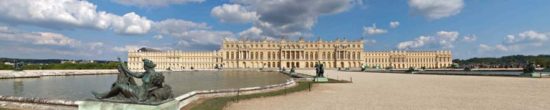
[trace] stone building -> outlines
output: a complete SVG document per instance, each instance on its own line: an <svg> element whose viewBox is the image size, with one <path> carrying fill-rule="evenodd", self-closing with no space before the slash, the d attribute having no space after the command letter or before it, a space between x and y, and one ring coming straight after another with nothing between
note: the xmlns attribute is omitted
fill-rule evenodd
<svg viewBox="0 0 550 110"><path fill-rule="evenodd" d="M324 64L326 68L359 68L366 64L370 67L385 68L390 67L399 69L413 67L419 68L423 67L430 68L442 68L449 67L452 63L452 56L450 51L364 51L364 42L361 40L343 40L339 39L332 41L317 40L315 41L307 41L302 38L298 40L264 40L260 41L238 40L224 40L219 51L213 51L192 52L174 51L161 51L152 49L144 48L134 51L129 51L128 56L128 64L130 69L137 70L142 70L142 64L141 59L147 58L157 63L157 69L170 69L174 70L189 69L192 67L196 69L212 69L217 66L225 68L289 68L293 67L300 68L314 68L314 65L319 62Z"/></svg>
<svg viewBox="0 0 550 110"><path fill-rule="evenodd" d="M420 68L424 67L427 68L445 68L451 66L452 62L452 56L450 51L372 51L368 52L364 52L365 64L370 67L379 68L385 68L389 67L394 68L407 68L411 67Z"/></svg>
<svg viewBox="0 0 550 110"><path fill-rule="evenodd" d="M345 40L325 41L321 40L315 41L306 41L301 39L296 41L285 40L275 41L271 40L257 41L224 41L222 46L220 52L224 60L223 63L225 68L280 68L278 67L289 68L293 67L300 68L314 68L315 63L320 62L324 64L327 68L344 67L360 67L362 61L361 54L363 51L363 41L349 41Z"/></svg>
<svg viewBox="0 0 550 110"><path fill-rule="evenodd" d="M168 70L166 69L174 70L178 70L189 69L193 68L196 69L210 69L214 68L216 64L220 65L222 60L218 52L214 51L200 51L194 52L188 51L190 52L176 51L164 51L156 50L148 48L142 48L138 50L130 50L128 53L128 68L132 70L143 70L143 64L142 59L148 59L152 61L157 65L156 70Z"/></svg>

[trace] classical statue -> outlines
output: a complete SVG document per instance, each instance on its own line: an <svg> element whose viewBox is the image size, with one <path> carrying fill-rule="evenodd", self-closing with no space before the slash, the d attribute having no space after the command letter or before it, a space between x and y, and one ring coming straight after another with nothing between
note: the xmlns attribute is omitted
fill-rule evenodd
<svg viewBox="0 0 550 110"><path fill-rule="evenodd" d="M324 71L323 64L320 62L319 62L315 65L316 71L316 77L324 77Z"/></svg>
<svg viewBox="0 0 550 110"><path fill-rule="evenodd" d="M14 71L23 71L23 67L24 63L22 62L15 62L14 66L13 70L14 68Z"/></svg>
<svg viewBox="0 0 550 110"><path fill-rule="evenodd" d="M173 99L173 95L171 89L171 87L164 82L165 77L161 73L155 72L154 68L157 66L152 61L147 59L143 59L145 73L134 73L129 71L122 61L118 58L119 62L118 69L119 73L116 82L113 83L110 91L103 93L92 92L97 99L118 102L140 103L145 104L156 104L161 103L166 100ZM142 85L137 85L133 78L140 78L142 81Z"/></svg>
<svg viewBox="0 0 550 110"><path fill-rule="evenodd" d="M536 69L535 64L531 62L532 63L528 63L528 65L523 68L523 73L520 75L525 76L531 76L532 74L533 73L534 73Z"/></svg>
<svg viewBox="0 0 550 110"><path fill-rule="evenodd" d="M413 67L409 67L408 70L404 71L407 73L415 73L413 72L418 71Z"/></svg>
<svg viewBox="0 0 550 110"><path fill-rule="evenodd" d="M363 65L363 67L361 69L361 71L367 71L367 68L369 68L368 64L367 64Z"/></svg>
<svg viewBox="0 0 550 110"><path fill-rule="evenodd" d="M292 67L290 70L291 71L288 73L293 74L295 73L295 67Z"/></svg>

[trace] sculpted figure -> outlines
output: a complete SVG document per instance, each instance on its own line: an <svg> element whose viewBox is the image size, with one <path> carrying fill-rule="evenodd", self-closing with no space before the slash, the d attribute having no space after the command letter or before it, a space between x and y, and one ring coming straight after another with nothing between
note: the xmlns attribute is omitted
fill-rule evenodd
<svg viewBox="0 0 550 110"><path fill-rule="evenodd" d="M323 64L320 62L319 62L315 65L316 69L316 77L324 77L324 71Z"/></svg>
<svg viewBox="0 0 550 110"><path fill-rule="evenodd" d="M532 72L533 74L536 70L536 67L534 63L530 62L529 64L528 62L528 66L527 64L523 69L523 74L522 72L521 76L532 76Z"/></svg>
<svg viewBox="0 0 550 110"><path fill-rule="evenodd" d="M23 64L24 66L23 62L15 62L14 67L14 71L23 71Z"/></svg>
<svg viewBox="0 0 550 110"><path fill-rule="evenodd" d="M154 68L157 66L151 61L147 59L143 60L145 72L143 73L136 73L130 72L123 62L118 59L121 62L118 66L119 73L116 82L113 83L110 91L103 93L92 92L94 96L98 99L104 99L114 101L128 102L139 103L147 103L149 104L162 101L174 98L170 86L164 83L164 77L161 73L155 72ZM133 78L138 78L142 80L142 85L137 85Z"/></svg>
<svg viewBox="0 0 550 110"><path fill-rule="evenodd" d="M295 67L293 67L291 68L289 73L294 74L295 72Z"/></svg>

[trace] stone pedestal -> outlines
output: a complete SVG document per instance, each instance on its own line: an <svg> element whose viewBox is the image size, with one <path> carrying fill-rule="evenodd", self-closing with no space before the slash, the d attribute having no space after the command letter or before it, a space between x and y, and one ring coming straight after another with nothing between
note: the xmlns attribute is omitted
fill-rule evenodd
<svg viewBox="0 0 550 110"><path fill-rule="evenodd" d="M121 103L114 102L100 101L84 101L80 104L78 106L78 110L179 110L178 101L174 100L160 104L156 105L139 104Z"/></svg>
<svg viewBox="0 0 550 110"><path fill-rule="evenodd" d="M315 79L314 77L314 82L328 82L328 78L324 77L316 77Z"/></svg>

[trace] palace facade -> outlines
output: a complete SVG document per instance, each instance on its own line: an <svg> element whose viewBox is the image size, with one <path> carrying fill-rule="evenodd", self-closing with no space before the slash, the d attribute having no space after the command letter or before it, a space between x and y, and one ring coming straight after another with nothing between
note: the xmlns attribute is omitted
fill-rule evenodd
<svg viewBox="0 0 550 110"><path fill-rule="evenodd" d="M412 67L419 68L423 67L430 68L444 68L449 67L452 63L452 56L450 51L364 51L364 42L360 40L351 41L345 40L323 41L325 40L307 41L301 39L296 41L288 40L267 40L259 41L239 40L235 41L229 40L224 40L219 51L213 51L192 52L176 51L162 51L144 48L137 50L130 50L128 54L128 64L130 69L135 70L143 70L141 59L149 59L157 64L157 69L165 69L178 70L194 68L195 69L212 69L216 67L229 68L289 68L293 67L300 68L314 68L314 65L319 62L324 64L326 68L359 68L365 65L376 68L386 68L390 67L399 69Z"/></svg>
<svg viewBox="0 0 550 110"><path fill-rule="evenodd" d="M158 70L168 70L166 69L175 70L181 70L194 68L195 69L209 69L214 68L215 65L221 65L221 58L219 52L213 51L199 51L193 52L189 51L185 52L181 51L163 51L147 48L142 48L138 50L130 50L128 54L128 68L132 70L143 70L143 64L142 59L148 59L152 61L157 65L156 68Z"/></svg>

